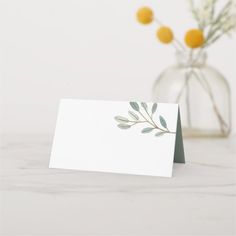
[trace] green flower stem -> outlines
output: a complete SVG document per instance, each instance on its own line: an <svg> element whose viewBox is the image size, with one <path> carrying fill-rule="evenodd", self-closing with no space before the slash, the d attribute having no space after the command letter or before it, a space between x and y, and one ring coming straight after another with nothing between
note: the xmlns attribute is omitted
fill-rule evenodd
<svg viewBox="0 0 236 236"><path fill-rule="evenodd" d="M197 8L196 8L193 0L190 0L191 8L192 13L198 24L200 29L206 34L205 41L200 50L196 54L194 58L190 57L189 62L190 72L185 74L185 81L178 94L177 93L176 102L178 104L186 88L186 94L187 116L189 127L191 123L190 116L189 93L189 82L192 77L192 75L196 78L210 98L212 103L213 109L217 117L222 132L225 132L229 126L225 122L219 110L215 101L211 87L202 71L200 69L198 74L194 67L198 61L204 50L213 44L225 35L234 29L236 25L233 25L225 30L223 28L225 23L231 19L232 15L230 10L233 6L233 1L228 0L217 15L215 15L216 1L213 2L211 8L211 20L209 23L203 22L201 18L197 13Z"/></svg>
<svg viewBox="0 0 236 236"><path fill-rule="evenodd" d="M191 117L190 102L190 90L189 83L189 79L186 79L186 100L187 114L188 126L191 127L192 125Z"/></svg>
<svg viewBox="0 0 236 236"><path fill-rule="evenodd" d="M227 125L222 116L217 106L214 98L213 93L209 84L204 74L199 69L199 73L204 81L207 87L204 87L204 86L201 81L201 79L197 72L194 71L194 75L197 79L206 92L209 96L211 100L213 108L214 111L218 120L221 130L221 132L225 133L227 128Z"/></svg>
<svg viewBox="0 0 236 236"><path fill-rule="evenodd" d="M193 15L197 22L199 26L199 27L203 32L207 30L208 31L205 42L204 47L207 47L214 43L226 33L232 30L235 26L234 25L226 30L228 31L226 32L222 31L222 26L229 20L233 14L234 13L231 13L230 9L233 8L233 1L229 0L228 0L221 10L218 14L219 15L215 16L216 1L213 2L211 8L211 22L207 24L203 23L201 26L202 20L197 13L197 9L195 6L193 1L190 1L191 5L191 10L193 14Z"/></svg>
<svg viewBox="0 0 236 236"><path fill-rule="evenodd" d="M225 133L228 127L222 116L223 115L221 115L216 103L210 86L205 76L199 68L199 74L197 73L196 72L194 68L191 68L191 70L187 76L186 74L186 79L184 84L181 89L180 92L177 97L176 102L177 103L179 102L181 97L182 97L183 92L187 87L191 77L189 76L194 75L195 77L208 95L209 96L212 103L213 109L215 113L218 120L220 126L221 132ZM188 123L190 126L190 119L189 121L190 116L189 112L190 106L187 106L188 118ZM201 82L201 78L203 79L206 85L206 86ZM187 103L187 99L186 97L186 101Z"/></svg>
<svg viewBox="0 0 236 236"><path fill-rule="evenodd" d="M185 81L176 98L175 103L179 103L180 100L186 87L187 87L187 83L188 85L190 78L191 80L191 76L193 73L193 68L192 67L190 71L188 72L190 73L185 73Z"/></svg>
<svg viewBox="0 0 236 236"><path fill-rule="evenodd" d="M193 75L194 68L193 68L195 64L199 59L203 52L205 47L207 46L205 44L199 51L196 56L195 59L192 60L190 67L191 69L187 75L187 72L185 76L186 76L185 82L180 90L179 94L178 94L176 99L175 102L178 103L179 103L180 100L185 89L189 82L189 78L190 80L192 73Z"/></svg>
<svg viewBox="0 0 236 236"><path fill-rule="evenodd" d="M181 40L178 40L175 36L174 41L175 42L170 44L175 48L176 52L177 51L181 50L186 51L186 49L184 45L179 41ZM165 25L157 18L154 18L154 21L161 26Z"/></svg>

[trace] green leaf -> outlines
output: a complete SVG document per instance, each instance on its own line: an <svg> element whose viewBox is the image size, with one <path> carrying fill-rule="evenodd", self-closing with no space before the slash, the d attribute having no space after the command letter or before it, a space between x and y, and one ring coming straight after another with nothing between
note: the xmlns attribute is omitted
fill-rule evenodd
<svg viewBox="0 0 236 236"><path fill-rule="evenodd" d="M144 134L152 132L154 129L155 128L149 127L145 128L141 131L143 134Z"/></svg>
<svg viewBox="0 0 236 236"><path fill-rule="evenodd" d="M165 120L162 116L159 116L159 118L161 125L165 128L167 128L167 124Z"/></svg>
<svg viewBox="0 0 236 236"><path fill-rule="evenodd" d="M149 106L145 103L143 102L142 101L141 105L147 112L148 107Z"/></svg>
<svg viewBox="0 0 236 236"><path fill-rule="evenodd" d="M130 111L127 113L131 116L130 117L136 120L139 120L139 116L133 112L131 111Z"/></svg>
<svg viewBox="0 0 236 236"><path fill-rule="evenodd" d="M130 106L136 111L139 111L139 106L137 102L130 102Z"/></svg>
<svg viewBox="0 0 236 236"><path fill-rule="evenodd" d="M154 114L156 112L157 108L157 103L154 103L152 107L152 114Z"/></svg>
<svg viewBox="0 0 236 236"><path fill-rule="evenodd" d="M159 132L155 134L156 137L160 137L164 135L166 133L164 132Z"/></svg>
<svg viewBox="0 0 236 236"><path fill-rule="evenodd" d="M121 129L129 129L131 126L127 124L118 124L117 126Z"/></svg>
<svg viewBox="0 0 236 236"><path fill-rule="evenodd" d="M126 118L121 116L116 116L115 119L117 122L123 123L127 123L130 121Z"/></svg>

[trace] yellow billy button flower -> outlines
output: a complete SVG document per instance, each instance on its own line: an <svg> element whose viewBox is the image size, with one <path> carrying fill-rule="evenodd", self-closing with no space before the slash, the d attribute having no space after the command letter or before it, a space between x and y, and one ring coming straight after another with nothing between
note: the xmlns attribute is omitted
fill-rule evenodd
<svg viewBox="0 0 236 236"><path fill-rule="evenodd" d="M157 37L160 41L161 42L165 44L168 44L172 42L174 38L174 35L172 31L169 27L163 26L159 28L157 32Z"/></svg>
<svg viewBox="0 0 236 236"><path fill-rule="evenodd" d="M205 39L202 31L198 29L192 29L188 31L185 36L185 42L187 46L193 49L201 47L204 44L205 40Z"/></svg>
<svg viewBox="0 0 236 236"><path fill-rule="evenodd" d="M144 24L150 24L153 20L153 11L148 7L144 7L140 8L137 12L136 16L139 23Z"/></svg>

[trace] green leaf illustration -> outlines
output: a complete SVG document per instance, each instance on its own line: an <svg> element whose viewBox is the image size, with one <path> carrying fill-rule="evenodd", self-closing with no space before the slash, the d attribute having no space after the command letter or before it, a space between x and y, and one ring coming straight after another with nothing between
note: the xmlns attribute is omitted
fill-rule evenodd
<svg viewBox="0 0 236 236"><path fill-rule="evenodd" d="M162 116L159 116L159 118L161 125L165 128L167 128L167 124L165 120Z"/></svg>
<svg viewBox="0 0 236 236"><path fill-rule="evenodd" d="M144 102L136 103L138 102L131 102L129 103L133 110L128 110L128 117L120 116L116 116L114 117L117 122L119 122L117 126L121 129L125 130L135 126L136 127L137 127L144 124L146 125L141 129L141 133L144 134L150 133L155 131L154 135L157 137L161 137L165 134L173 134L176 132L171 132L167 127L167 123L164 117L160 115L159 116L159 122L156 122L153 115L158 109L157 110L158 104L153 102L152 106L148 107L148 104ZM145 126L150 126L145 128L144 129Z"/></svg>
<svg viewBox="0 0 236 236"><path fill-rule="evenodd" d="M129 129L131 126L127 124L118 124L117 126L121 129Z"/></svg>
<svg viewBox="0 0 236 236"><path fill-rule="evenodd" d="M139 111L139 106L137 102L130 102L130 106L136 111Z"/></svg>
<svg viewBox="0 0 236 236"><path fill-rule="evenodd" d="M145 128L141 131L143 134L144 134L152 132L154 129L155 128L149 127Z"/></svg>
<svg viewBox="0 0 236 236"><path fill-rule="evenodd" d="M148 107L149 106L145 103L143 102L142 101L141 105L147 112Z"/></svg>
<svg viewBox="0 0 236 236"><path fill-rule="evenodd" d="M157 103L154 103L152 107L152 114L154 114L156 112L157 108Z"/></svg>
<svg viewBox="0 0 236 236"><path fill-rule="evenodd" d="M160 137L164 135L166 133L164 132L159 132L155 134L156 137Z"/></svg>
<svg viewBox="0 0 236 236"><path fill-rule="evenodd" d="M139 120L139 116L133 112L132 111L128 111L128 113L132 119L133 118L135 120Z"/></svg>
<svg viewBox="0 0 236 236"><path fill-rule="evenodd" d="M115 119L117 122L123 123L127 123L130 121L126 118L121 116L116 116Z"/></svg>

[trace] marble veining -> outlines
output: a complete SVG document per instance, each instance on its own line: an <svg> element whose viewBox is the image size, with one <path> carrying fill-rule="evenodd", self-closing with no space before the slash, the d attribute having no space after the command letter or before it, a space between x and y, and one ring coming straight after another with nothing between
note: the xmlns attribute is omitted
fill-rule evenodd
<svg viewBox="0 0 236 236"><path fill-rule="evenodd" d="M187 164L174 164L174 178L150 177L66 170L52 169L48 168L52 139L52 135L39 135L3 135L0 150L0 212L0 235L235 235L236 209L236 137L232 135L231 139L188 139L184 141Z"/></svg>

